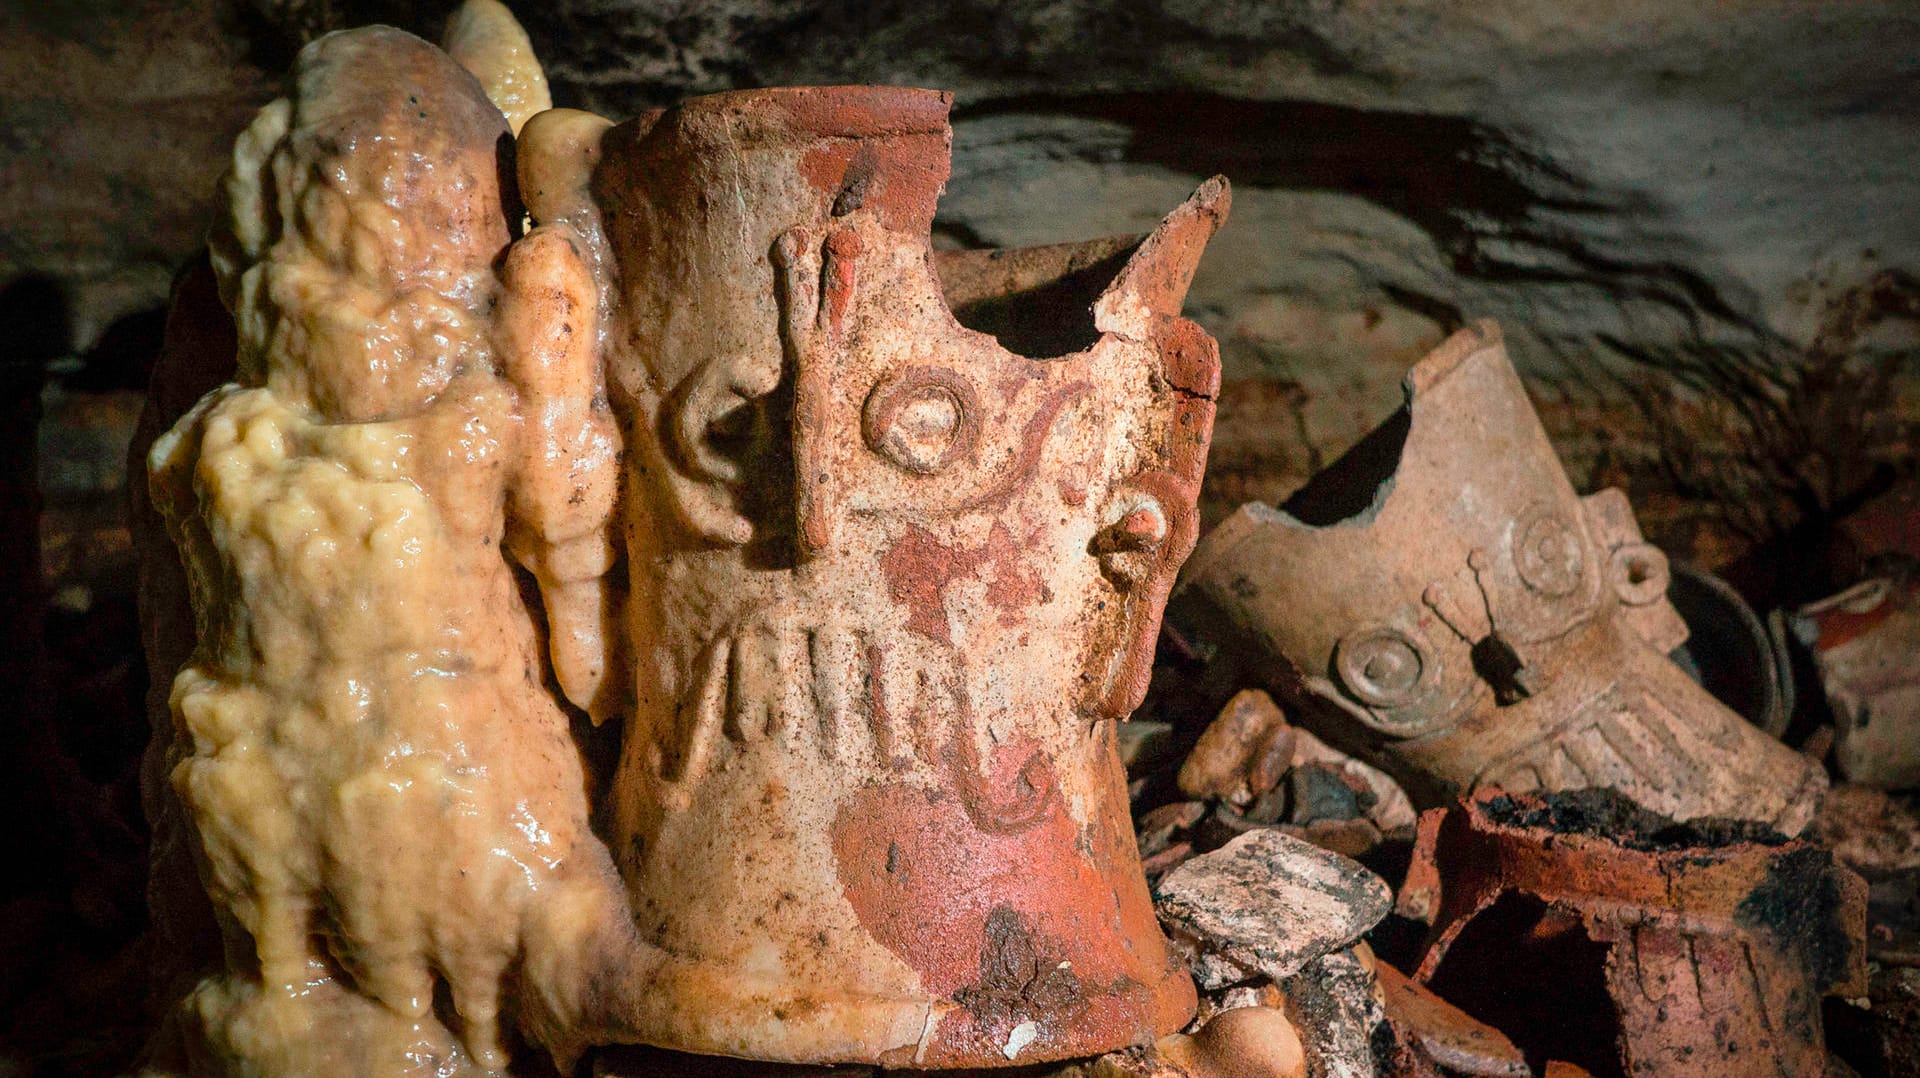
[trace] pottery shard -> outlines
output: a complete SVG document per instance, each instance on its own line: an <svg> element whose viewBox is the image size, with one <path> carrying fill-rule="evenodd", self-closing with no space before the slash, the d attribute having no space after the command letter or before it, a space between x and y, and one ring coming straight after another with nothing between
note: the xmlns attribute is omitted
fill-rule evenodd
<svg viewBox="0 0 1920 1078"><path fill-rule="evenodd" d="M1835 760L1843 776L1854 782L1890 790L1920 785L1920 677L1912 658L1920 646L1920 581L1872 578L1799 610L1788 623L1809 652L1836 724Z"/></svg>
<svg viewBox="0 0 1920 1078"><path fill-rule="evenodd" d="M1208 990L1234 983L1222 967L1226 964L1279 982L1315 958L1352 943L1384 917L1393 899L1385 882L1355 862L1272 828L1245 834L1212 853L1191 859L1165 876L1156 890L1156 910L1174 935L1196 952L1195 977Z"/></svg>
<svg viewBox="0 0 1920 1078"><path fill-rule="evenodd" d="M1505 1034L1469 1015L1385 962L1377 962L1375 968L1386 1011L1396 1030L1430 1060L1452 1073L1500 1078L1526 1078L1531 1072L1523 1054Z"/></svg>
<svg viewBox="0 0 1920 1078"><path fill-rule="evenodd" d="M1623 493L1576 494L1491 324L1460 332L1408 373L1406 406L1277 509L1251 504L1218 525L1195 553L1169 606L1168 623L1196 650L1216 649L1221 668L1263 678L1293 714L1385 770L1418 800L1440 804L1467 788L1560 791L1604 786L1675 820L1719 816L1758 820L1795 834L1805 825L1827 783L1824 771L1727 709L1667 657L1685 631L1665 594L1669 568L1662 553L1644 541Z"/></svg>

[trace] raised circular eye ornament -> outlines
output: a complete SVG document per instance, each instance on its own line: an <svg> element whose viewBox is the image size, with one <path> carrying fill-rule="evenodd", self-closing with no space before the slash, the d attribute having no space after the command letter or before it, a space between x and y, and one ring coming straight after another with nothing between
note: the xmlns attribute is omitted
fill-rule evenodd
<svg viewBox="0 0 1920 1078"><path fill-rule="evenodd" d="M1613 586L1623 603L1630 606L1644 606L1657 601L1666 593L1670 580L1670 566L1665 553L1652 544L1643 542L1623 545L1612 552L1609 568Z"/></svg>
<svg viewBox="0 0 1920 1078"><path fill-rule="evenodd" d="M1579 584L1584 566L1584 555L1580 534L1560 515L1549 512L1533 516L1515 529L1513 557L1516 570L1528 588L1548 598L1557 598L1572 593Z"/></svg>
<svg viewBox="0 0 1920 1078"><path fill-rule="evenodd" d="M875 386L862 408L862 435L870 448L890 463L913 474L930 475L942 471L956 461L972 457L979 438L980 410L976 394L961 374L946 368L917 366Z"/></svg>
<svg viewBox="0 0 1920 1078"><path fill-rule="evenodd" d="M1433 664L1419 644L1404 632L1384 625L1360 630L1341 640L1335 651L1335 670L1343 685L1359 700L1373 707L1394 708L1411 703L1420 695L1433 670Z"/></svg>

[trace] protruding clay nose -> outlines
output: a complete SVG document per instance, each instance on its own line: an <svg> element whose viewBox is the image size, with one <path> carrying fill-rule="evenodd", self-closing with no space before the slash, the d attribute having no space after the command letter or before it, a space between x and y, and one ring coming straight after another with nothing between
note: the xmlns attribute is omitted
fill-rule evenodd
<svg viewBox="0 0 1920 1078"><path fill-rule="evenodd" d="M1129 588L1139 585L1150 573L1160 549L1168 540L1171 528L1165 508L1157 498L1145 492L1136 492L1122 507L1118 516L1095 536L1094 550L1108 576Z"/></svg>

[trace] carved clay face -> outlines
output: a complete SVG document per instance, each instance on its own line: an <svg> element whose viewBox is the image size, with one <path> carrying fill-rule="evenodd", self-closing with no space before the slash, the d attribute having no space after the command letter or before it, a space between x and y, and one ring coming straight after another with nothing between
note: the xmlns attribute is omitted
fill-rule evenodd
<svg viewBox="0 0 1920 1078"><path fill-rule="evenodd" d="M1408 374L1408 405L1280 509L1249 504L1209 535L1187 572L1174 614L1177 625L1216 642L1235 633L1260 645L1268 678L1310 708L1333 738L1374 757L1431 804L1480 785L1522 790L1612 786L1653 810L1680 818L1751 815L1795 832L1808 821L1824 779L1815 765L1739 719L1665 657L1687 634L1665 597L1667 562L1640 535L1624 496L1611 490L1580 499L1568 482L1493 328L1458 333Z"/></svg>
<svg viewBox="0 0 1920 1078"><path fill-rule="evenodd" d="M947 160L946 96L922 91L851 88L752 92L706 98L608 132L595 182L620 298L606 369L628 446L625 523L635 704L613 790L614 851L648 939L698 969L708 1028L671 1043L742 1051L948 1066L1060 1058L1179 1025L1192 990L1168 958L1136 867L1111 725L1138 704L1164 592L1195 535L1194 506L1218 369L1210 341L1175 314L1195 259L1224 209L1224 187L1211 183L1132 256L1096 302L1083 348L1060 357L1023 357L954 321L935 273L927 231ZM772 993L796 1001L777 1019L758 1002ZM697 991L691 981L654 985L667 995Z"/></svg>
<svg viewBox="0 0 1920 1078"><path fill-rule="evenodd" d="M538 227L508 245L509 199L488 184L504 121L444 54L393 30L323 38L303 53L294 99L272 105L237 151L220 276L242 340L240 372L156 445L153 491L185 560L154 558L161 623L209 627L160 703L154 759L234 955L257 954L201 981L187 1023L207 1051L271 1070L336 1058L375 1072L423 1050L452 1068L503 1063L502 1013L568 1070L587 1046L634 1041L725 1055L931 1067L1029 1064L1150 1040L1187 1022L1195 993L1160 935L1137 860L1112 728L1142 696L1164 597L1190 545L1218 374L1214 343L1177 313L1198 255L1227 210L1225 183L1211 180L1147 239L1069 279L1094 285L1063 320L1038 319L1063 346L1027 357L954 320L927 233L948 160L944 94L850 87L718 95L616 128L586 114L550 112L527 121L519 147L519 182ZM584 781L580 748L538 661L544 639L561 693L620 731L621 761L609 781ZM980 257L960 266L975 298L1007 300ZM488 119L413 132L421 107ZM433 1010L442 984L459 1020Z"/></svg>

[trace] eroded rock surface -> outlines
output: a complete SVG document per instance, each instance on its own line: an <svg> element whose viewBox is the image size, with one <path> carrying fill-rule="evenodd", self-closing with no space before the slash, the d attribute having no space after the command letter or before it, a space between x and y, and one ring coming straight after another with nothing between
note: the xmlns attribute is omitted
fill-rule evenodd
<svg viewBox="0 0 1920 1078"><path fill-rule="evenodd" d="M1386 882L1350 860L1274 829L1261 829L1243 835L1214 852L1191 859L1165 876L1155 890L1156 908L1179 942L1189 945L1197 955L1196 976L1203 988L1215 989L1258 974L1279 983L1319 956L1352 943L1384 917L1394 901Z"/></svg>
<svg viewBox="0 0 1920 1078"><path fill-rule="evenodd" d="M1548 421L1579 474L1625 465L1649 483L1654 453L1718 493L1746 492L1757 527L1796 480L1770 462L1824 448L1846 457L1837 486L1818 476L1806 493L1833 505L1911 414L1861 395L1873 381L1813 377L1834 322L1912 274L1920 251L1913 201L1912 55L1916 12L1890 0L1819 5L1620 2L1572 11L1542 0L1476 5L1450 0L1401 0L1350 12L1294 0L1262 4L963 4L836 9L804 0L735 0L693 8L654 0L561 0L522 12L561 102L620 118L694 94L750 85L884 82L955 89L957 164L941 227L956 244L1011 246L1150 228L1165 205L1217 170L1241 185L1239 216L1195 286L1195 311L1223 344L1229 395L1208 502L1215 516L1252 497L1279 499L1393 406L1403 370L1468 318L1496 317L1508 327L1523 374L1553 407ZM438 0L146 0L105 17L84 6L21 5L12 15L5 114L28 148L0 174L8 192L6 273L47 269L84 287L89 329L162 297L169 263L189 253L215 150L269 94L277 56L322 31L378 19L434 38L451 4ZM1848 369L1869 370L1913 343L1908 322L1868 318L1841 342ZM1654 413L1672 371L1697 395L1666 408L1725 435L1691 447L1663 442L1676 428ZM1837 429L1819 401L1867 405L1866 424ZM59 160L84 182L54 182Z"/></svg>

